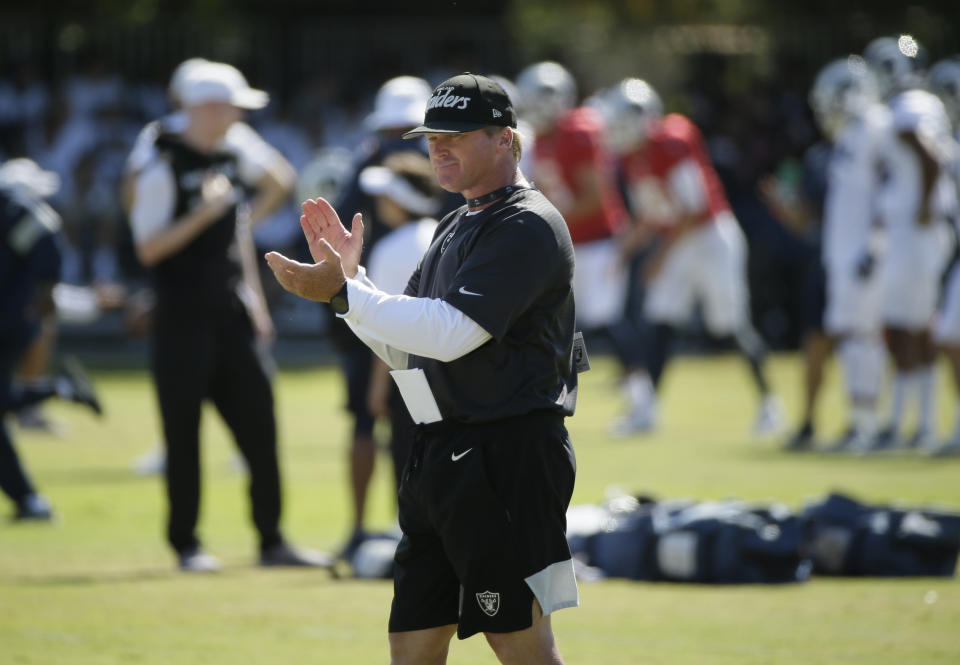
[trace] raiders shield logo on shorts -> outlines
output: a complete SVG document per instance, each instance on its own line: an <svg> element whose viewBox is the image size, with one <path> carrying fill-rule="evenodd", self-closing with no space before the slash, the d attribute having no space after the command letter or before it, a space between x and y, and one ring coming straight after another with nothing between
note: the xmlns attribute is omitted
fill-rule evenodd
<svg viewBox="0 0 960 665"><path fill-rule="evenodd" d="M477 593L476 596L480 607L483 612L489 616L495 616L499 610L500 594L496 592L486 591L485 592Z"/></svg>

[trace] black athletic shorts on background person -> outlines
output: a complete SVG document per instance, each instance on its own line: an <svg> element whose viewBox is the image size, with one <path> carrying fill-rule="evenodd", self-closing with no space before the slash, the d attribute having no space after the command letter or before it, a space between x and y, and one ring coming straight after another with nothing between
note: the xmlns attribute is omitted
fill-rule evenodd
<svg viewBox="0 0 960 665"><path fill-rule="evenodd" d="M457 623L460 640L478 632L504 633L530 628L535 594L545 614L579 604L572 562L565 534L567 510L574 486L576 460L562 415L544 411L481 424L441 423L417 427L412 451L405 468L399 494L399 519L404 535L396 551L395 590L389 625L390 632L412 631Z"/></svg>

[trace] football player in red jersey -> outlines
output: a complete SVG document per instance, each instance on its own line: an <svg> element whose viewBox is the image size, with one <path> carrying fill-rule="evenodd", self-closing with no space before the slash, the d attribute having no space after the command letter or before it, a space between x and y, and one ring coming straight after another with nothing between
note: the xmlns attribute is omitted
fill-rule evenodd
<svg viewBox="0 0 960 665"><path fill-rule="evenodd" d="M629 285L629 270L620 248L620 239L629 219L615 177L615 160L605 143L603 117L596 109L577 105L577 87L572 75L557 62L541 62L526 67L516 78L520 115L535 131L533 182L558 209L568 224L576 255L574 284L578 325L584 328L587 334L602 334L608 337L623 367L625 397L629 413L614 424L614 432L622 434L649 430L654 424L653 389L644 366L641 335L626 313Z"/></svg>
<svg viewBox="0 0 960 665"><path fill-rule="evenodd" d="M771 393L764 366L766 345L750 324L749 297L746 276L747 245L741 229L733 214L699 129L686 117L675 113L664 116L659 95L644 81L630 77L599 96L599 105L607 119L609 144L617 154L634 223L625 239L625 247L640 247L656 237L659 249L647 262L645 315L652 329L648 368L654 387L658 385L669 356L670 346L676 330L687 322L698 302L702 305L704 323L711 336L731 339L749 362L760 399L760 410L753 429L758 435L772 434L782 426L782 407Z"/></svg>

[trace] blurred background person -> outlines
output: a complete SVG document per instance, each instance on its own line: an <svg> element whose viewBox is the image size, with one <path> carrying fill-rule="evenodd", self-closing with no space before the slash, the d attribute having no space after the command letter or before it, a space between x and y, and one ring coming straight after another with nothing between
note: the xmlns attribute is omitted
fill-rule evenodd
<svg viewBox="0 0 960 665"><path fill-rule="evenodd" d="M370 134L355 154L353 170L333 205L342 219L350 219L357 213L363 214L365 233L363 253L365 262L381 238L391 230L391 226L380 219L376 198L365 191L361 183L361 174L368 168L381 165L390 154L411 150L411 142L402 139L402 134L422 122L424 109L433 89L424 79L414 76L403 75L386 80L377 91L372 111L366 116L364 123ZM340 551L342 558L349 560L366 537L366 501L373 472L376 446L374 436L375 415L370 412L368 398L373 367L371 352L328 307L323 307L331 337L337 350L347 396L346 408L352 417L349 450L351 521L350 533ZM419 139L412 147L425 153L425 147Z"/></svg>
<svg viewBox="0 0 960 665"><path fill-rule="evenodd" d="M839 355L844 368L849 407L849 424L845 433L828 448L833 451L862 450L871 445L877 434L877 401L886 366L886 352L882 340L880 268L885 238L876 203L884 184L882 176L889 158L890 114L886 107L880 103L875 78L861 57L851 56L830 62L818 74L810 92L810 103L822 131L833 143L829 160L823 226L823 263L826 275L826 305L824 327ZM801 436L794 447L810 447L812 439Z"/></svg>
<svg viewBox="0 0 960 665"><path fill-rule="evenodd" d="M826 277L822 260L822 224L827 186L827 174L832 144L824 138L810 146L804 153L799 176L795 181L787 174L771 175L759 184L766 204L777 218L801 243L804 267L801 285L800 311L801 339L803 362L803 387L800 424L785 442L785 449L793 451L806 450L814 446L815 440L817 410L827 362L832 352L832 342L824 327L824 314L826 306Z"/></svg>
<svg viewBox="0 0 960 665"><path fill-rule="evenodd" d="M440 209L442 196L428 159L418 152L408 151L389 154L380 166L368 166L360 175L360 184L363 191L374 198L378 220L393 230L381 238L370 254L367 273L380 289L389 294L401 295L432 240L438 223L435 216ZM394 490L399 489L402 474L413 440L413 421L389 373L390 367L374 355L367 401L369 410L374 417L387 419L390 423L389 447L393 464Z"/></svg>
<svg viewBox="0 0 960 665"><path fill-rule="evenodd" d="M577 85L571 73L557 62L545 61L530 65L518 73L515 80L519 117L534 130L532 182L560 212L568 224L576 255L574 282L578 326L583 328L585 337L602 336L610 342L621 367L626 415L612 424L613 433L624 436L649 430L654 426L656 417L650 382L644 367L641 335L626 311L629 288L629 269L618 240L627 223L627 214L616 183L613 160L604 140L603 118L596 109L578 105Z"/></svg>
<svg viewBox="0 0 960 665"><path fill-rule="evenodd" d="M61 220L55 211L42 200L54 194L59 185L58 175L41 169L30 159L16 158L0 164L0 488L16 505L14 520L50 520L54 515L48 500L38 492L23 466L6 423L6 416L23 407L57 396L85 405L99 415L103 411L91 384L77 361L68 360L61 375L55 378L35 377L29 382L16 381L14 375L30 344L37 336L44 321L49 321L55 310L53 287L60 280L61 258L59 239Z"/></svg>
<svg viewBox="0 0 960 665"><path fill-rule="evenodd" d="M948 164L952 158L950 122L940 100L932 93L921 88L924 52L910 35L875 38L864 50L864 59L877 78L881 95L886 101L892 123L884 185L878 202L881 221L887 232L887 253L880 272L882 293L882 314L886 343L894 364L893 389L889 421L873 442L865 450L872 451L901 447L928 448L934 445L936 435L935 410L937 386L934 368L935 352L931 334L932 320L940 299L941 278L953 251L953 236L945 219L956 206L957 191ZM904 415L909 402L916 402L918 415L916 430L901 441Z"/></svg>
<svg viewBox="0 0 960 665"><path fill-rule="evenodd" d="M263 566L318 566L330 564L323 554L291 547L280 532L281 485L273 395L267 358L257 340L272 337L272 324L258 281L249 224L277 205L281 197L270 187L261 193L246 207L240 192L244 184L270 177L264 166L233 146L227 135L246 109L262 108L269 101L266 92L250 88L242 74L230 65L208 62L195 66L185 75L180 92L184 123L180 128L159 127L151 157L137 175L130 217L137 255L145 266L152 268L157 299L152 330L152 368L166 445L167 537L181 571L210 572L220 569L217 558L205 551L197 534L200 496L200 420L203 401L211 400L231 431L248 468L252 518L259 536L259 563Z"/></svg>
<svg viewBox="0 0 960 665"><path fill-rule="evenodd" d="M231 123L218 149L225 150L236 156L241 167L238 176L242 185L241 190L250 203L246 208L245 222L241 227L241 238L245 244L254 243L250 235L265 219L272 215L288 201L296 180L296 173L291 164L256 131L241 118ZM168 88L168 95L173 111L159 119L150 122L141 130L125 162L122 186L122 193L125 209L131 210L137 177L157 158L157 139L164 133L177 134L187 127L189 112L183 108L184 87L192 74L211 64L207 59L194 57L181 62L172 72ZM145 475L163 472L165 465L165 449L159 440L154 446L133 461L133 468L137 473ZM266 303L258 268L251 251L244 255L244 261L251 262L250 286L257 300ZM268 344L273 336L273 326L265 306L252 309L257 317L262 341ZM242 75L230 65L215 63L234 78Z"/></svg>
<svg viewBox="0 0 960 665"><path fill-rule="evenodd" d="M954 400L960 398L960 262L955 261L947 281L942 305L934 330L934 342L949 360L954 386ZM954 142L952 163L948 167L958 192L960 192L960 55L939 61L931 67L928 77L928 86L940 98L953 125ZM955 423L947 437L932 453L938 455L960 455L960 404L955 404ZM960 208L953 211L954 232L960 237Z"/></svg>
<svg viewBox="0 0 960 665"><path fill-rule="evenodd" d="M675 112L664 116L661 98L647 82L631 77L620 82L602 96L601 107L607 110L609 141L617 153L633 222L623 245L638 249L656 238L657 246L645 264L646 296L643 313L649 323L650 337L647 366L654 390L659 388L677 330L689 321L698 302L702 304L705 326L710 335L733 344L748 362L760 402L752 432L760 436L776 433L782 425L782 406L773 394L765 371L766 345L751 323L746 269L747 247L743 232L729 205L698 128L686 117Z"/></svg>

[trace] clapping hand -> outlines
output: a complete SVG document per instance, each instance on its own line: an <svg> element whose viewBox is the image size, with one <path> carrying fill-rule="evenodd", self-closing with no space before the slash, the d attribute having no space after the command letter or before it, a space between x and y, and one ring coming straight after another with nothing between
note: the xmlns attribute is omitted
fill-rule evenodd
<svg viewBox="0 0 960 665"><path fill-rule="evenodd" d="M303 213L300 220L312 257L316 263L310 265L292 260L277 252L269 252L265 257L277 280L286 290L306 299L327 303L340 289L348 276L353 277L357 274L363 242L363 222L359 213L354 216L351 231L347 232L333 208L325 199L306 200L302 205Z"/></svg>
<svg viewBox="0 0 960 665"><path fill-rule="evenodd" d="M332 249L340 255L345 275L351 278L355 276L359 265L363 246L364 226L360 212L354 215L350 232L346 230L330 203L322 198L304 200L302 206L303 214L299 220L313 258L318 263L326 257L319 251L321 241L325 241Z"/></svg>

